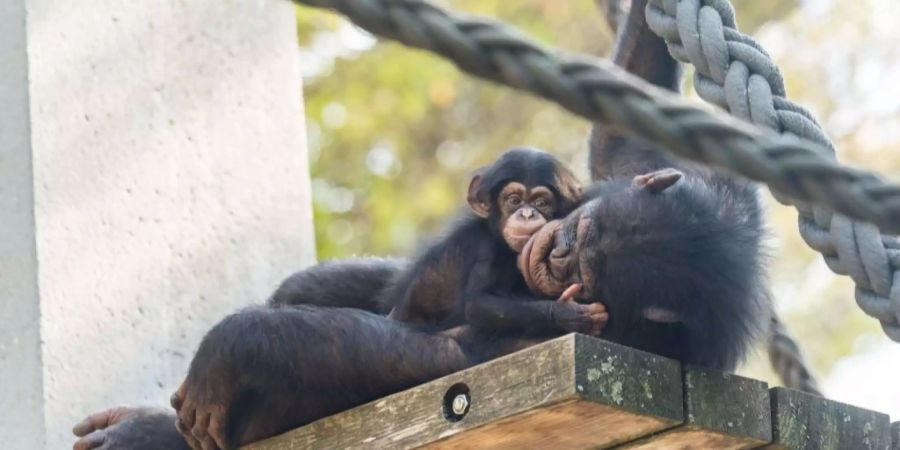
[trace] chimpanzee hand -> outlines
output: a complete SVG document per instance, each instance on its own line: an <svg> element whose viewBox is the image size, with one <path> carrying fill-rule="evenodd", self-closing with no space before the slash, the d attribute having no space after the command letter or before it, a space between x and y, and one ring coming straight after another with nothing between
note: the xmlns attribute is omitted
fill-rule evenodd
<svg viewBox="0 0 900 450"><path fill-rule="evenodd" d="M552 315L555 325L565 332L576 332L594 336L600 335L609 317L605 307L602 303L580 304L575 301L575 297L582 288L581 284L573 284L562 293L557 301L553 306Z"/></svg>
<svg viewBox="0 0 900 450"><path fill-rule="evenodd" d="M177 419L175 423L175 428L188 443L193 450L224 450L229 448L225 443L224 424L226 409L230 402L225 401L228 397L213 398L210 390L199 381L189 376L171 397L171 403L177 412Z"/></svg>
<svg viewBox="0 0 900 450"><path fill-rule="evenodd" d="M160 409L145 407L130 407L120 406L89 415L74 427L73 433L80 438L73 446L73 450L110 450L114 449L141 450L153 450L162 449L185 450L189 448L183 438L175 431L175 415Z"/></svg>

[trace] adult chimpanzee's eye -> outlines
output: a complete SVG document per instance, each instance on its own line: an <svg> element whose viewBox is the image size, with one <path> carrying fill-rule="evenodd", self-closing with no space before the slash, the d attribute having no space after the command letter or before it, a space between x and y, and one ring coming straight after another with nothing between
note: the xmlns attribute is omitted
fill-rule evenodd
<svg viewBox="0 0 900 450"><path fill-rule="evenodd" d="M521 205L522 201L521 197L517 195L510 195L507 199L507 203L512 206L516 207Z"/></svg>

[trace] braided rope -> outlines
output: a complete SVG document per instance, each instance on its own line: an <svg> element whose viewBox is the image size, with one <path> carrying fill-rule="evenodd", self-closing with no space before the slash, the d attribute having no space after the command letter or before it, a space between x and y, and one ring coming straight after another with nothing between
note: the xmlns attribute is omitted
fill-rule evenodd
<svg viewBox="0 0 900 450"><path fill-rule="evenodd" d="M824 155L828 149L811 142L753 127L723 115L710 113L673 94L657 88L604 61L553 55L511 28L482 18L456 16L423 0L293 0L298 3L337 10L365 29L375 34L442 55L468 73L546 98L581 116L658 145L685 158L715 166L763 183L791 197L824 205L852 217L875 223L887 230L900 232L900 186L882 181L870 172L844 167Z"/></svg>
<svg viewBox="0 0 900 450"><path fill-rule="evenodd" d="M618 31L619 26L628 11L631 7L631 0L595 0L599 8L604 11L604 16L607 22L607 24L614 33Z"/></svg>
<svg viewBox="0 0 900 450"><path fill-rule="evenodd" d="M786 387L821 396L821 391L815 378L811 373L797 344L787 331L777 316L773 315L770 325L770 333L768 341L768 351L770 363L782 382Z"/></svg>
<svg viewBox="0 0 900 450"><path fill-rule="evenodd" d="M697 94L706 101L725 108L735 116L782 133L796 135L820 144L829 158L835 159L833 145L810 113L800 106L787 99L782 75L767 53L755 40L737 31L733 7L727 0L650 0L646 9L647 22L652 31L664 39L673 57L696 67L694 81ZM859 307L869 315L879 320L886 334L895 341L900 341L900 279L897 275L900 271L900 240L895 236L882 235L876 226L833 213L824 206L811 206L788 196L776 195L780 202L795 205L799 214L799 230L806 243L823 255L829 268L837 274L848 275L856 282L855 296Z"/></svg>

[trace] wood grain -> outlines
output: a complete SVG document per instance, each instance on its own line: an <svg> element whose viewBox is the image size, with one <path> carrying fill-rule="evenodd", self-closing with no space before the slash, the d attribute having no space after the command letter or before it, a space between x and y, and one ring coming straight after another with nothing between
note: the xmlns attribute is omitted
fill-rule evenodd
<svg viewBox="0 0 900 450"><path fill-rule="evenodd" d="M568 335L326 418L276 437L244 447L255 450L374 448L404 449L421 447L445 449L468 448L589 448L606 447L679 424L683 418L680 366L674 361L582 335ZM467 385L471 396L470 410L459 422L446 420L443 409L445 391L460 383Z"/></svg>
<svg viewBox="0 0 900 450"><path fill-rule="evenodd" d="M770 449L813 450L882 450L889 449L891 445L890 426L888 415L829 400L816 396L785 388L774 388L769 392L772 399L773 443L765 448Z"/></svg>
<svg viewBox="0 0 900 450"><path fill-rule="evenodd" d="M770 404L767 383L718 371L694 367L684 369L685 421L683 425L639 440L621 447L631 449L741 449L754 448L771 441L771 427Z"/></svg>

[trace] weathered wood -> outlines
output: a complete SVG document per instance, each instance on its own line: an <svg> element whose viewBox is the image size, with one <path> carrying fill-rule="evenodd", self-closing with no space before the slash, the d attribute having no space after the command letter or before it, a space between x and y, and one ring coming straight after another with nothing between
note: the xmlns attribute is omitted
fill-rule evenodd
<svg viewBox="0 0 900 450"><path fill-rule="evenodd" d="M900 450L900 421L893 423L891 428L892 432L892 439L893 443L891 449L894 450Z"/></svg>
<svg viewBox="0 0 900 450"><path fill-rule="evenodd" d="M773 431L773 443L765 448L772 449L809 450L848 450L887 449L891 447L890 425L888 415L829 400L816 396L785 388L773 388L770 392L772 407Z"/></svg>
<svg viewBox="0 0 900 450"><path fill-rule="evenodd" d="M516 353L381 399L244 448L255 450L378 448L399 449L421 447L432 449L482 448L531 448L578 449L610 446L677 425L683 421L683 400L680 365L675 361L582 335L567 335ZM446 391L462 385L469 389L470 409L458 422L446 419L443 403Z"/></svg>
<svg viewBox="0 0 900 450"><path fill-rule="evenodd" d="M685 414L686 421L683 425L638 440L623 447L630 449L682 449L687 448L736 449L755 448L772 440L770 404L768 386L765 382L707 369L691 367L684 370Z"/></svg>

